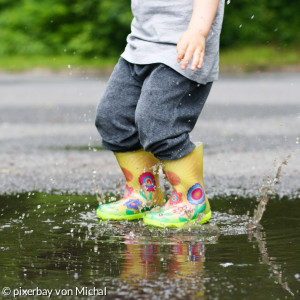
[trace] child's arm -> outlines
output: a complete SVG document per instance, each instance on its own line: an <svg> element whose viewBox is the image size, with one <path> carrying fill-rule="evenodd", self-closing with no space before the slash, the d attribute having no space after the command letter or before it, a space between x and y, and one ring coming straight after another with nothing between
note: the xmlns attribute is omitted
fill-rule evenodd
<svg viewBox="0 0 300 300"><path fill-rule="evenodd" d="M204 54L205 50L205 42L214 19L218 8L219 0L194 0L193 9L193 13L187 30L183 34L180 38L177 44L177 61L179 64L182 60L181 68L185 70L187 66L192 57L193 57L191 68L193 71L197 68L201 68L203 61Z"/></svg>

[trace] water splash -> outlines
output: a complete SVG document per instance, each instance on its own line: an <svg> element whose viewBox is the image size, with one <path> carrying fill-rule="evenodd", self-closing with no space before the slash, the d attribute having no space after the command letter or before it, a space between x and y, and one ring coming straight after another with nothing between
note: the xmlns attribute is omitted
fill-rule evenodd
<svg viewBox="0 0 300 300"><path fill-rule="evenodd" d="M93 178L94 190L96 197L96 198L99 203L100 206L105 200L105 195L103 194L99 194L99 191L96 179L97 172L94 168L93 173Z"/></svg>
<svg viewBox="0 0 300 300"><path fill-rule="evenodd" d="M275 178L272 180L269 178L264 182L260 190L261 195L262 194L261 198L258 199L259 202L257 207L254 211L253 219L249 222L248 227L249 230L252 230L256 228L260 222L266 209L266 206L269 200L268 194L274 194L276 193L273 188L279 181L281 174L282 168L283 166L288 164L288 160L292 157L289 154L286 159L280 164L277 170ZM267 183L265 186L265 182Z"/></svg>

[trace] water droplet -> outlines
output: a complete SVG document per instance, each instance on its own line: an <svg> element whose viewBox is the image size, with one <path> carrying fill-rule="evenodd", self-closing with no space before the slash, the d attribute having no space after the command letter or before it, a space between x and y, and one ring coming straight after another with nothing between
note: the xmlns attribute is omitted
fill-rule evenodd
<svg viewBox="0 0 300 300"><path fill-rule="evenodd" d="M240 23L239 28L242 28L243 25L241 24Z"/></svg>
<svg viewBox="0 0 300 300"><path fill-rule="evenodd" d="M229 262L227 263L222 263L219 265L225 268L233 265L233 263Z"/></svg>
<svg viewBox="0 0 300 300"><path fill-rule="evenodd" d="M231 2L231 0L227 0L227 4L228 6Z"/></svg>
<svg viewBox="0 0 300 300"><path fill-rule="evenodd" d="M252 14L251 19L254 19L255 15L253 15Z"/></svg>

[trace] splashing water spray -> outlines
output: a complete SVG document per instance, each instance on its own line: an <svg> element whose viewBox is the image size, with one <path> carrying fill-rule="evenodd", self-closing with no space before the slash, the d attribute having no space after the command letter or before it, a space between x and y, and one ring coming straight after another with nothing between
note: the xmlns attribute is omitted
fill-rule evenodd
<svg viewBox="0 0 300 300"><path fill-rule="evenodd" d="M93 171L93 179L94 189L97 201L99 202L99 206L100 205L104 202L105 198L105 195L103 194L99 194L99 191L98 186L96 180L96 175L97 173L95 169Z"/></svg>
<svg viewBox="0 0 300 300"><path fill-rule="evenodd" d="M286 159L280 164L277 170L275 178L272 180L268 178L266 181L267 184L263 183L262 187L261 187L260 191L262 195L261 198L257 198L259 202L257 208L254 210L253 219L249 222L248 227L249 230L252 230L256 228L260 222L266 209L266 206L269 200L268 194L273 194L277 193L273 190L274 185L278 183L280 178L283 165L287 165L291 155L288 155Z"/></svg>

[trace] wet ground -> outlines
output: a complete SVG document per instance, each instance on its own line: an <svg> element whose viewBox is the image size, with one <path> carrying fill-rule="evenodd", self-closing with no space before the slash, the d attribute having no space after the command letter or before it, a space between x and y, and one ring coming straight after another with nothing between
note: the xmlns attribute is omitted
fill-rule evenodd
<svg viewBox="0 0 300 300"><path fill-rule="evenodd" d="M152 229L143 226L141 222L109 222L99 223L95 216L97 201L96 195L120 192L122 185L120 171L112 154L100 148L100 141L93 124L96 106L108 79L77 77L70 75L27 75L0 75L0 210L0 299L5 286L17 294L21 288L53 289L52 297L66 299L56 295L55 288L75 299L76 288L86 293L90 289L107 287L107 298L165 299L294 299L299 297L300 266L299 261L300 155L300 76L284 74L258 74L241 77L226 77L215 83L209 99L192 135L193 141L204 141L204 184L214 212L212 221L206 226L186 228L182 231ZM250 227L257 197L269 202L260 226L254 229Z"/></svg>
<svg viewBox="0 0 300 300"><path fill-rule="evenodd" d="M1 288L8 287L17 294L20 286L24 289L53 289L52 297L64 299L77 299L84 294L78 294L83 288L94 292L94 288L104 290L106 286L107 298L114 299L298 299L300 278L299 265L300 240L299 199L272 198L259 228L255 230L249 230L247 225L252 219L244 212L253 211L257 199L234 196L224 198L216 196L212 201L215 213L210 223L201 227L188 227L181 231L152 229L143 226L142 222L107 222L99 223L94 212L97 206L94 197L78 196L65 196L41 194L19 194L15 196L0 196L0 241L0 266ZM55 290L70 295L58 297Z"/></svg>

